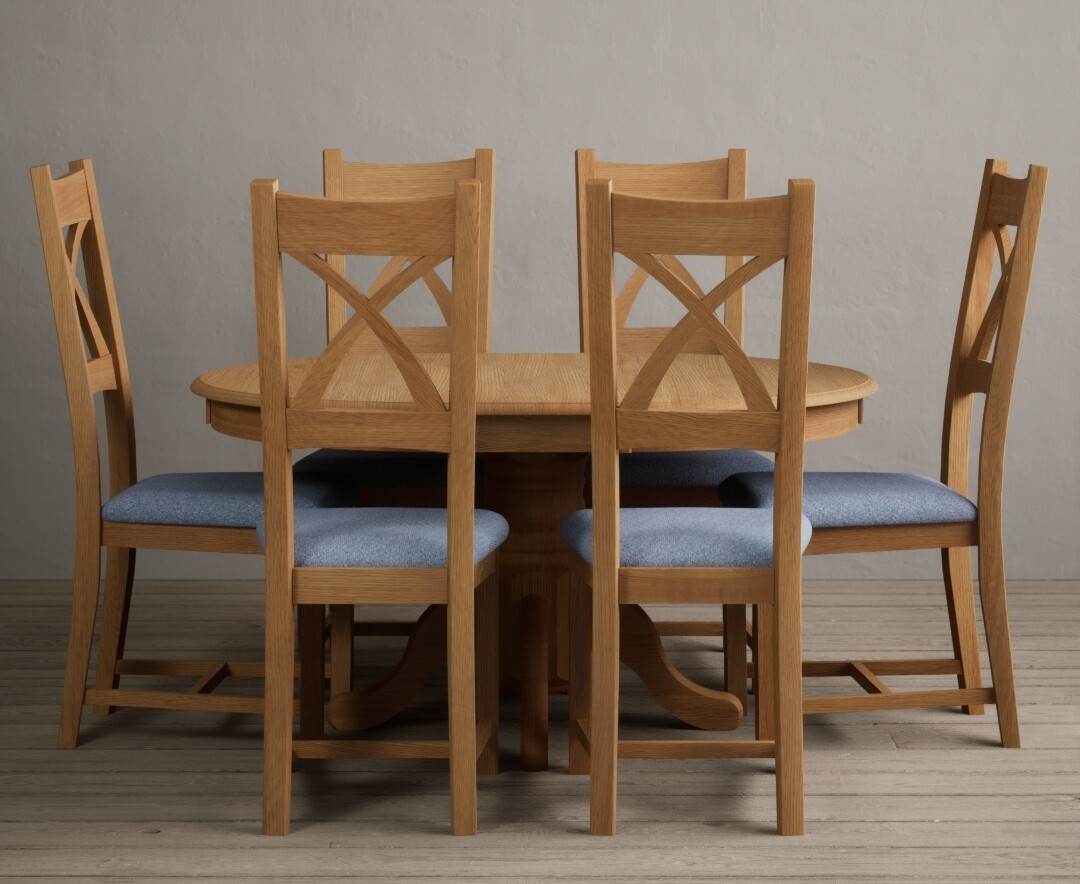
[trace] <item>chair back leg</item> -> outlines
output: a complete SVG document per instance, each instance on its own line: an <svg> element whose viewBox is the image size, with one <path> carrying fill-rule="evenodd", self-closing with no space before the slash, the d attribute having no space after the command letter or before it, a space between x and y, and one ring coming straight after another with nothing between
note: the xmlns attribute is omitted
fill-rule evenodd
<svg viewBox="0 0 1080 884"><path fill-rule="evenodd" d="M1007 611L1003 548L999 522L996 531L991 518L979 520L980 535L978 556L979 570L979 590L1002 745L1006 748L1020 748L1020 737L1013 670L1011 642Z"/></svg>
<svg viewBox="0 0 1080 884"><path fill-rule="evenodd" d="M66 661L58 743L60 748L76 748L83 706L86 695L86 685L100 586L100 549L98 537L90 528L99 528L96 522L88 526L81 522L77 534L70 628Z"/></svg>

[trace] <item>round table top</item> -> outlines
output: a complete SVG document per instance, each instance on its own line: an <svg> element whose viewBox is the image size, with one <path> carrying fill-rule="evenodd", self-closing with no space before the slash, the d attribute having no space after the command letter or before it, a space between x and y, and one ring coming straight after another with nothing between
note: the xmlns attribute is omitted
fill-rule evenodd
<svg viewBox="0 0 1080 884"><path fill-rule="evenodd" d="M588 356L580 353L480 353L477 366L477 449L483 451L581 452L589 450L588 416L590 412ZM745 407L736 382L722 356L708 354L680 354L655 394L651 409L686 412L741 409ZM810 363L808 374L806 439L830 438L850 432L861 420L861 400L877 391L877 383L863 372L829 364ZM248 363L214 369L199 376L191 385L192 391L207 400L207 421L221 433L254 440L260 436L258 364ZM320 404L326 407L342 407L410 410L414 407L408 390L390 359L382 352L356 351L345 359ZM446 353L417 354L446 402L449 388L449 359ZM750 359L775 399L778 360L754 358ZM646 356L630 353L620 355L620 395L626 391L622 378L633 379ZM289 363L290 389L297 390L313 360L296 358Z"/></svg>
<svg viewBox="0 0 1080 884"><path fill-rule="evenodd" d="M481 353L478 358L477 415L588 415L590 408L588 356L580 353ZM658 390L651 406L658 410L697 411L743 408L743 400L725 360L719 355L685 354L678 357ZM360 351L347 358L328 390L323 404L410 409L412 405L408 391L389 358L382 354ZM810 408L858 401L878 391L877 383L863 372L829 364L809 363L806 405ZM256 362L218 368L202 374L191 384L191 391L212 402L258 408L260 402L258 368ZM446 401L449 384L449 363L447 353L430 353L417 355ZM767 387L775 394L778 360L751 358ZM638 354L620 355L620 376L634 377L646 357ZM297 389L312 361L305 358L290 361L290 388Z"/></svg>

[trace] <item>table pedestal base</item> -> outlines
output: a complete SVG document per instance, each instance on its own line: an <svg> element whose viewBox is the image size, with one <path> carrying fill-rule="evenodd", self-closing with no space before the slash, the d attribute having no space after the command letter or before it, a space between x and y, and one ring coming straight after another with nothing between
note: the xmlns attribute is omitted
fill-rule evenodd
<svg viewBox="0 0 1080 884"><path fill-rule="evenodd" d="M520 690L522 698L521 765L526 771L548 768L548 692L566 691L569 673L569 612L572 553L559 537L558 526L566 515L584 507L583 488L584 454L485 454L486 507L505 515L510 525L510 536L499 552L500 612L500 683L505 692ZM744 715L743 705L734 694L699 686L677 670L666 653L655 625L640 606L626 605L620 608L620 657L670 713L687 724L709 730L728 730L736 728ZM373 685L335 695L327 706L328 723L345 732L367 729L390 719L407 706L446 659L446 606L432 605L418 619L397 667ZM492 661L477 660L478 670Z"/></svg>

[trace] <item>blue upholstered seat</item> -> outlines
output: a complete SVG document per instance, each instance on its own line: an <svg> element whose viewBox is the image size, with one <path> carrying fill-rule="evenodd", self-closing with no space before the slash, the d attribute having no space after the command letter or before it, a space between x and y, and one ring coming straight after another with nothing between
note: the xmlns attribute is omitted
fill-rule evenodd
<svg viewBox="0 0 1080 884"><path fill-rule="evenodd" d="M771 511L760 509L741 509L713 507L659 508L625 508L620 510L620 557L622 567L764 567L772 564L773 522ZM566 517L560 525L561 538L584 560L591 563L593 556L593 510L580 510ZM811 536L810 522L804 517L802 521L802 549L806 548Z"/></svg>
<svg viewBox="0 0 1080 884"><path fill-rule="evenodd" d="M341 473L352 477L361 487L378 488L414 488L447 487L448 455L438 453L320 449L299 460L294 466L294 473L321 472ZM483 464L478 459L476 477L477 484L483 483Z"/></svg>
<svg viewBox="0 0 1080 884"><path fill-rule="evenodd" d="M194 526L254 528L263 519L263 475L259 472L163 473L140 481L117 494L102 506L102 519L113 522ZM310 473L294 479L294 505L298 510L347 505L355 501L357 490L353 481L346 476Z"/></svg>
<svg viewBox="0 0 1080 884"><path fill-rule="evenodd" d="M977 507L961 494L930 478L906 473L844 472L807 472L804 477L803 512L815 528L954 523L974 521L977 516ZM720 485L719 492L722 502L727 506L771 507L773 498L772 474L744 473L732 477Z"/></svg>
<svg viewBox="0 0 1080 884"><path fill-rule="evenodd" d="M620 454L620 486L625 487L715 487L735 473L773 470L773 461L756 451L737 449L723 450L668 452L630 452ZM591 462L586 468L586 482L591 481Z"/></svg>
<svg viewBox="0 0 1080 884"><path fill-rule="evenodd" d="M296 567L385 568L438 568L447 566L447 510L439 508L396 508L371 507L296 511L294 520L295 562ZM474 515L474 562L479 562L496 550L508 537L509 524L501 515L487 510L475 510ZM257 529L259 540L265 546L265 526L261 522Z"/></svg>

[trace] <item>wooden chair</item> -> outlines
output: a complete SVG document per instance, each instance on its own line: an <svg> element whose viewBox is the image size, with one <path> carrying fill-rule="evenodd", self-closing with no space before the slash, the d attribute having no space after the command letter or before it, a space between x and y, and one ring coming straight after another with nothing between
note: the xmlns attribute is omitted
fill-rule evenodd
<svg viewBox="0 0 1080 884"><path fill-rule="evenodd" d="M278 193L276 180L252 183L252 214L257 305L266 509L266 702L264 742L264 833L286 834L290 826L291 760L308 757L449 757L452 832L465 835L476 832L476 774L480 755L482 770L498 764L497 595L489 590L476 605L475 588L495 575L496 552L509 530L502 516L474 508L476 400L477 297L480 286L480 183L474 179L459 181L454 196L404 201L349 201ZM449 740L323 740L322 607L327 604L447 605ZM359 450L400 449L448 453L448 508L352 508L336 510L330 519L314 519L290 506L294 484L290 450L323 446ZM387 293L453 258L448 401L406 340L378 310ZM289 386L281 255L287 254L333 287L356 310L292 391ZM355 342L367 330L376 337L399 370L412 404L395 409L365 401L362 389L326 393ZM419 255L411 265L365 295L319 255ZM293 739L295 606L300 608L301 658L301 740ZM485 665L475 673L474 639ZM474 613L482 619L481 629L474 629Z"/></svg>
<svg viewBox="0 0 1080 884"><path fill-rule="evenodd" d="M571 761L586 759L591 771L591 832L614 834L617 764L619 757L776 757L778 832L803 832L802 729L800 677L801 552L809 538L809 524L801 514L801 499L814 199L811 181L790 181L787 196L739 201L674 201L614 193L610 179L586 184L588 306L590 345L593 509L574 513L561 524L562 537L574 550L579 579L574 589L570 672ZM757 740L620 740L618 734L620 623L628 605L652 603L760 605ZM715 443L776 452L775 486L779 505L774 512L713 507L621 508L618 451L692 449ZM775 400L753 364L713 312L730 292L780 260L784 262L778 389ZM614 253L621 253L653 276L685 305L689 314L663 336L646 359L620 357L613 281ZM682 348L703 328L733 373L746 404L742 410L687 414L667 412L651 403L667 372ZM705 294L675 255L757 255ZM744 707L732 694L730 729L738 725Z"/></svg>
<svg viewBox="0 0 1080 884"><path fill-rule="evenodd" d="M911 474L809 472L805 476L804 511L815 529L807 554L835 554L940 548L953 644L951 659L901 659L804 662L804 676L850 676L866 693L841 696L806 696L803 709L807 714L962 705L968 713L982 714L984 703L996 703L1002 745L1015 748L1020 744L1007 613L1002 534L1002 488L1007 421L1048 172L1043 166L1030 166L1026 179L1010 178L1004 161L986 160L946 387L940 482ZM772 490L764 474L735 475L719 488L723 499L731 505L771 506ZM970 556L972 546L978 551L979 587L993 687L982 688ZM897 691L880 680L887 676L956 674L958 689ZM968 499L972 404L978 394L985 394L975 503ZM996 254L1000 268L999 282L988 301Z"/></svg>
<svg viewBox="0 0 1080 884"><path fill-rule="evenodd" d="M69 173L54 180L47 164L32 168L31 176L72 426L76 483L76 555L71 616L58 744L72 749L77 743L83 705L91 702L101 714L120 706L261 713L261 697L214 694L215 688L228 676L260 676L261 663L188 660L132 659L124 656L136 548L260 554L255 528L263 507L261 473L188 473L159 475L137 482L133 409L128 366L92 162L85 159L69 163ZM346 478L312 474L302 477L295 496L296 506L316 507L348 503L355 492ZM183 692L119 688L120 677L130 675L183 676L197 679L190 689ZM107 549L104 606L94 689L86 686L98 602L101 546ZM102 503L102 476L94 396L101 393L107 442L109 499ZM81 254L86 289L77 273Z"/></svg>
<svg viewBox="0 0 1080 884"><path fill-rule="evenodd" d="M746 149L730 149L724 158L681 164L635 164L598 161L592 148L576 151L580 323L582 351L588 350L587 276L585 264L588 247L587 207L585 201L586 182L592 179L611 179L615 192L672 200L709 200L746 199L748 160ZM772 461L756 451L726 450L624 452L619 456L623 506L717 506L716 486L730 476L743 471L772 471ZM724 606L722 621L661 622L656 625L663 635L724 635L725 686L746 703L746 606ZM620 352L651 353L668 329L626 326L631 310L650 273L636 266L616 297L616 332ZM723 304L723 323L739 346L745 345L745 287L739 286L733 289ZM714 340L700 328L686 344L683 352L719 353ZM726 271L733 274L745 261L744 256L732 255L726 258ZM732 654L725 653L729 646L737 651Z"/></svg>
<svg viewBox="0 0 1080 884"><path fill-rule="evenodd" d="M341 148L323 150L324 197L349 200L414 199L453 196L457 179L479 179L481 186L480 227L480 264L478 306L478 348L482 353L491 350L491 292L494 215L495 152L490 149L477 149L473 158L433 163L403 164L376 164L343 160ZM370 506L444 506L447 492L447 457L439 453L390 451L346 451L324 448L297 461L295 472L344 472L361 486L363 503ZM409 629L409 624L355 623L351 605L331 606L330 621L331 663L331 693L336 694L352 688L353 634ZM400 334L415 352L449 352L450 343L448 326L401 327ZM331 341L346 323L349 304L328 284L326 288L327 341ZM420 276L444 317L448 319L450 292L434 268ZM412 261L414 256L392 256L372 283L371 289L379 289ZM354 346L380 352L383 346L371 331L361 334ZM334 271L345 274L346 255L333 254L326 257ZM402 291L387 288L377 309L387 307ZM483 463L478 464L478 493L483 491Z"/></svg>

